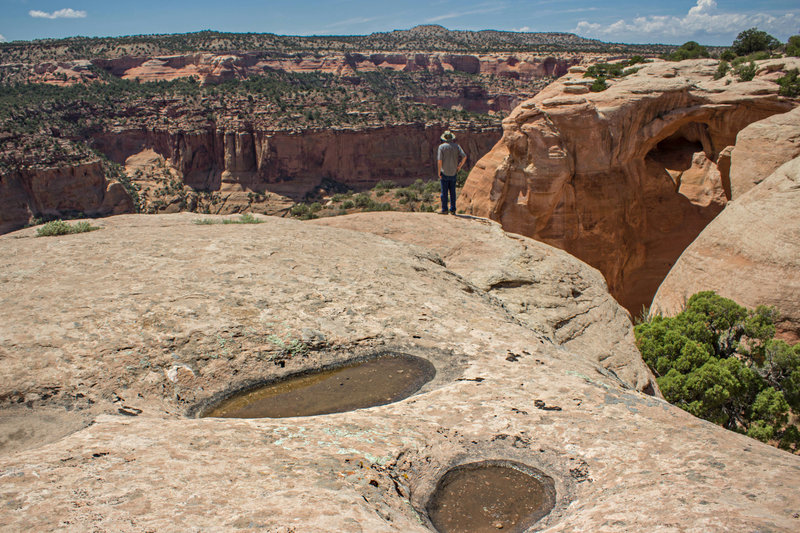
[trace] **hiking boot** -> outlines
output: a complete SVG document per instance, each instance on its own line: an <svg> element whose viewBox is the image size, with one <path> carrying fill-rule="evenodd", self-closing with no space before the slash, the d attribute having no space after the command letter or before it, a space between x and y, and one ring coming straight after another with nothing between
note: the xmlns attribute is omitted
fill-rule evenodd
<svg viewBox="0 0 800 533"><path fill-rule="evenodd" d="M454 210L452 210L448 213L451 215L456 215L456 211Z"/></svg>
<svg viewBox="0 0 800 533"><path fill-rule="evenodd" d="M440 211L439 214L443 215L447 215L448 213L448 211L444 210L442 211Z"/></svg>

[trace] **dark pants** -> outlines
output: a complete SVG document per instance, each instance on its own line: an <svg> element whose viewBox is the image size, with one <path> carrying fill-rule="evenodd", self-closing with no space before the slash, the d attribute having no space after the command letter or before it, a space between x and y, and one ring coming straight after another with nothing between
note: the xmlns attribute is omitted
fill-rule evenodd
<svg viewBox="0 0 800 533"><path fill-rule="evenodd" d="M442 174L440 179L441 191L441 197L442 211L445 212L448 210L448 194L450 198L449 203L451 212L456 212L456 176L447 176Z"/></svg>

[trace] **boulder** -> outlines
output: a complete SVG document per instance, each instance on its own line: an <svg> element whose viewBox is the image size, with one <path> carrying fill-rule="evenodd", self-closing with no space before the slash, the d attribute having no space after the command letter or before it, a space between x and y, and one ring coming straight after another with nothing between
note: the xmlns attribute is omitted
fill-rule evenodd
<svg viewBox="0 0 800 533"><path fill-rule="evenodd" d="M684 251L659 288L653 302L652 312L673 315L681 311L690 296L699 291L712 290L745 306L753 308L759 305L773 305L780 311L777 327L780 336L791 342L800 341L800 219L800 156L783 165L768 177L728 204L723 212L709 224L691 245Z"/></svg>
<svg viewBox="0 0 800 533"><path fill-rule="evenodd" d="M552 482L553 509L532 527L554 531L719 530L742 531L796 531L800 458L697 419L657 398L637 392L600 364L585 343L559 343L530 325L550 323L516 307L534 293L500 299L503 282L540 276L546 293L559 286L546 266L564 265L564 288L581 285L576 277L593 271L479 221L419 214L388 221L389 237L262 216L263 224L194 224L200 216L185 213L173 215L125 215L99 220L100 231L36 239L31 228L0 237L0 360L0 434L11 436L15 447L0 451L0 525L6 530L168 530L263 529L273 531L431 531L427 505L440 478L453 467L480 461L520 464ZM387 352L417 355L435 365L436 376L406 400L337 414L275 419L196 418L208 405L234 391L286 375ZM454 269L429 249L398 241L397 234L424 232L432 223L446 235L474 236L476 243L491 242L504 267L481 272L479 246L450 253L444 242L432 240ZM563 306L570 298L545 295L536 305L549 317L544 301ZM384 227L381 213L361 223ZM601 288L586 287L598 299Z"/></svg>
<svg viewBox="0 0 800 533"><path fill-rule="evenodd" d="M793 109L798 101L780 96L773 76L800 65L798 58L770 62L752 82L734 82L730 79L713 80L718 61L705 59L673 63L658 61L639 67L637 72L613 81L607 91L574 93L584 80L581 69L575 69L517 108L503 122L503 139L473 168L458 201L467 213L499 221L506 231L522 234L565 250L600 270L606 278L612 295L634 315L650 304L655 291L683 250L722 209L730 196L726 166L737 134L751 123Z"/></svg>

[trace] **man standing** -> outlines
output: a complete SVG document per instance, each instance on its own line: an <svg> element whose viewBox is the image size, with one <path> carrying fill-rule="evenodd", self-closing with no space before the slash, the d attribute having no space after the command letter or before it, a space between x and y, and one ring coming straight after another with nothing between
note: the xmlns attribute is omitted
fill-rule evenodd
<svg viewBox="0 0 800 533"><path fill-rule="evenodd" d="M441 199L442 207L441 214L448 214L448 194L449 196L450 214L456 215L456 178L458 171L466 164L467 157L464 151L455 141L455 136L451 131L447 130L442 134L441 139L444 142L438 147L437 158L438 175L440 179L441 191Z"/></svg>

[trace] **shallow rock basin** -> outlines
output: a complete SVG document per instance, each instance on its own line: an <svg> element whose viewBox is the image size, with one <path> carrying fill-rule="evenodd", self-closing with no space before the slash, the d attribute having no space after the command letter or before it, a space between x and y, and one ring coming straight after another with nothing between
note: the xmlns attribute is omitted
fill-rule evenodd
<svg viewBox="0 0 800 533"><path fill-rule="evenodd" d="M435 368L428 360L419 357L403 354L384 354L377 357L331 369L297 375L231 396L202 415L206 417L241 418L277 418L321 415L348 411L396 402L412 395L435 376Z"/></svg>
<svg viewBox="0 0 800 533"><path fill-rule="evenodd" d="M428 515L435 528L441 533L519 532L525 531L550 512L555 507L555 490L552 478L526 465L509 461L483 461L459 466L448 471L440 480L427 506Z"/></svg>

